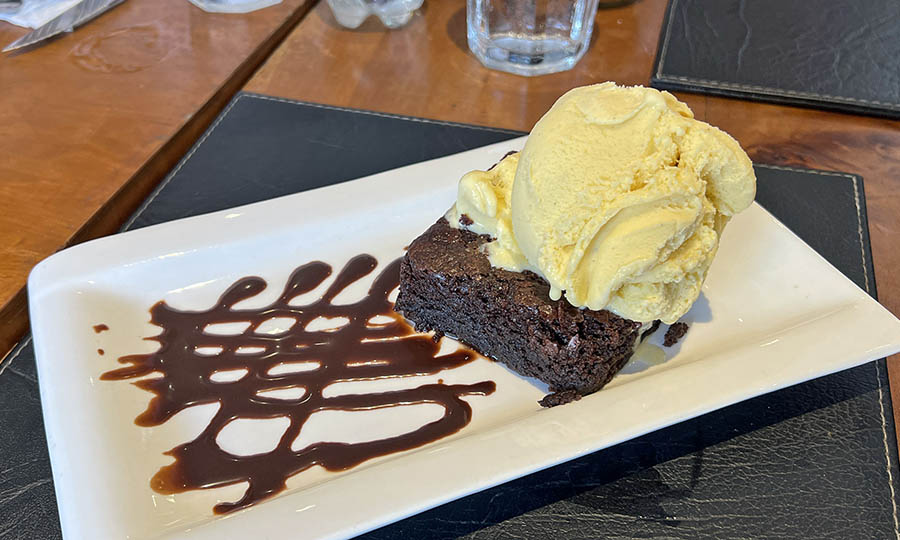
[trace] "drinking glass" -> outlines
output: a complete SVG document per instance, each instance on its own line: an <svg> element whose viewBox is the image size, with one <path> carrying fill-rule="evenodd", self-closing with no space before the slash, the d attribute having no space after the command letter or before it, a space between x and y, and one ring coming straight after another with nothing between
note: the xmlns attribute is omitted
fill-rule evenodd
<svg viewBox="0 0 900 540"><path fill-rule="evenodd" d="M191 3L208 12L231 13L246 13L274 5L279 3L283 0L189 0Z"/></svg>
<svg viewBox="0 0 900 540"><path fill-rule="evenodd" d="M397 28L406 24L411 18L414 12L422 5L424 0L326 0L338 23L347 28L358 28L365 19L372 15L376 15L387 28Z"/></svg>
<svg viewBox="0 0 900 540"><path fill-rule="evenodd" d="M528 76L547 74L571 69L582 57L589 46L598 0L467 0L467 34L469 48L484 65L490 68Z"/></svg>

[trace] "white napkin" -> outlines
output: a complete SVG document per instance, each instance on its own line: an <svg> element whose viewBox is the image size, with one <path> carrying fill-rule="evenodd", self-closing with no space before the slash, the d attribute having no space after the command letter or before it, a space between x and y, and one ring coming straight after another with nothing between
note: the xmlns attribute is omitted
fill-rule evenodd
<svg viewBox="0 0 900 540"><path fill-rule="evenodd" d="M0 12L0 20L9 22L15 25L32 28L36 28L48 22L82 0L23 0L22 6L16 11L6 12ZM208 12L241 13L253 11L281 3L282 0L188 0L193 4Z"/></svg>
<svg viewBox="0 0 900 540"><path fill-rule="evenodd" d="M281 3L282 0L188 0L193 4L207 12L234 13L244 13L257 10Z"/></svg>
<svg viewBox="0 0 900 540"><path fill-rule="evenodd" d="M81 1L82 0L24 0L21 6L17 11L5 12L0 12L0 20L9 22L15 25L32 28L36 28L48 22L59 15L63 12Z"/></svg>

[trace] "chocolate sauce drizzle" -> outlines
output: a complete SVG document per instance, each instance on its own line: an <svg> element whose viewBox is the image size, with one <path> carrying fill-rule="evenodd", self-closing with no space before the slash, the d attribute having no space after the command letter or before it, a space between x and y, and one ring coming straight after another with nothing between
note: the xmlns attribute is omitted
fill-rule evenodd
<svg viewBox="0 0 900 540"><path fill-rule="evenodd" d="M153 339L161 345L155 353L121 357L118 362L129 365L103 374L101 380L133 379L153 374L162 375L138 380L133 384L156 395L134 422L140 426L158 426L186 407L219 402L219 410L198 438L165 452L176 461L160 469L151 480L151 487L159 493L170 494L246 482L250 484L240 501L215 505L214 512L221 514L251 505L284 490L286 479L317 464L331 471L345 470L375 457L418 447L457 432L471 421L472 410L462 395L489 395L496 389L492 380L471 384L425 384L414 388L387 392L323 397L323 389L336 382L428 375L463 365L477 357L469 348L438 356L439 345L428 335L417 333L394 311L388 296L399 284L399 259L390 264L376 277L366 296L354 304L335 304L331 301L344 289L373 271L378 262L370 255L358 255L349 261L320 299L303 306L290 305L291 300L318 287L331 273L331 267L323 262L312 262L295 269L279 299L261 309L236 309L234 304L260 294L267 286L260 277L244 277L229 288L211 309L204 311L179 311L160 301L151 308L151 322L164 330ZM355 411L431 402L445 408L441 418L403 435L360 443L318 442L296 451L290 449L308 418L317 411L333 410ZM269 418L287 417L291 423L272 452L245 456L231 455L216 445L217 434L235 418ZM290 317L297 321L287 332L275 335L254 332L264 322L275 317ZM213 335L203 332L208 324L250 322L249 327L239 335ZM307 331L307 325L319 317L344 317L350 321L337 329ZM318 362L315 370L270 375L271 368L292 362ZM268 390L302 387L306 393L298 399L279 399L259 395ZM244 368L249 371L239 380L225 383L211 381L213 373ZM196 350L202 347L222 347L216 356L199 355ZM262 347L261 353L237 354L241 347ZM391 322L379 323L370 320L379 315L391 317Z"/></svg>
<svg viewBox="0 0 900 540"><path fill-rule="evenodd" d="M109 329L108 325L104 324L97 324L92 327L95 333L99 334L101 332L109 330Z"/></svg>

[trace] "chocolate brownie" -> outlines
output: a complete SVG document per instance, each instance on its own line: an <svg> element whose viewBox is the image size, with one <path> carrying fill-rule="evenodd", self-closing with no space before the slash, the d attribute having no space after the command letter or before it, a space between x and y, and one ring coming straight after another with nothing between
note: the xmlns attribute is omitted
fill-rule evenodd
<svg viewBox="0 0 900 540"><path fill-rule="evenodd" d="M549 283L532 272L513 272L493 267L480 247L491 238L450 226L443 217L411 244L401 264L400 291L394 308L415 324L417 330L449 335L470 346L484 355L504 363L520 374L536 378L546 383L557 396L541 402L546 406L560 404L600 389L620 370L631 356L642 325L604 310L578 309L563 299L554 302L549 296Z"/></svg>

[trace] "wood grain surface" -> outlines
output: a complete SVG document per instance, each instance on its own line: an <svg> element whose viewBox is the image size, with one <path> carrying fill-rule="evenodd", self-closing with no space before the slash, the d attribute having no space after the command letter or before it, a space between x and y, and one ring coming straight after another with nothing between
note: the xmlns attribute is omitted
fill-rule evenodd
<svg viewBox="0 0 900 540"><path fill-rule="evenodd" d="M629 6L599 10L591 49L572 71L535 78L528 78L487 70L467 51L464 2L429 0L406 28L388 32L372 19L353 32L339 27L324 2L313 9L246 86L246 90L297 100L528 131L560 94L575 86L610 80L625 84L649 84L666 0L641 0ZM900 231L900 122L889 120L689 94L677 94L693 108L696 116L733 134L756 162L850 172L864 176L872 248L880 302L897 315L900 311L900 257L896 242ZM893 401L900 406L900 355L888 359Z"/></svg>
<svg viewBox="0 0 900 540"><path fill-rule="evenodd" d="M37 262L69 244L114 232L193 142L230 98L308 10L307 0L284 0L281 4L252 13L235 15L205 13L185 0L129 0L88 24L39 47L0 56L0 221L0 358L7 352L27 327L25 285L28 272ZM0 46L25 34L28 30L0 22Z"/></svg>

